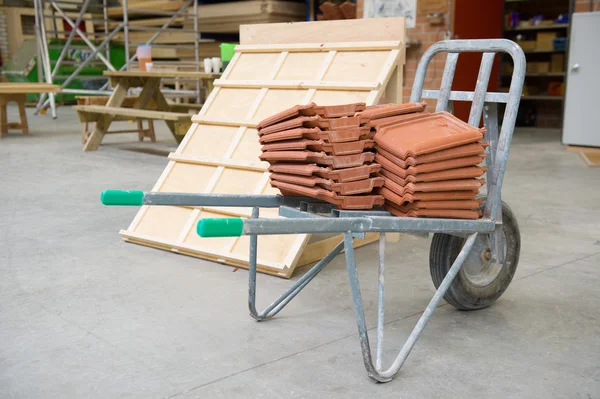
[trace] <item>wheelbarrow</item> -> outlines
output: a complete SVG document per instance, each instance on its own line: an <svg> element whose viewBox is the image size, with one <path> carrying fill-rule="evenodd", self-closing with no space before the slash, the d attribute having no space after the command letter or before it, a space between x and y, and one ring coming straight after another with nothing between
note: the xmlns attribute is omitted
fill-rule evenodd
<svg viewBox="0 0 600 399"><path fill-rule="evenodd" d="M276 316L322 270L344 249L363 359L369 377L378 382L389 382L401 368L442 298L457 309L470 310L485 308L498 299L508 287L516 271L520 250L520 233L515 215L501 197L501 190L524 79L525 57L521 48L514 42L503 39L487 40L458 40L438 42L425 52L418 66L410 101L418 102L424 99L437 99L436 111L452 111L453 101L472 101L468 123L479 127L482 113L486 129L485 138L489 143L486 161L488 168L486 179L487 193L484 197L482 218L474 220L396 217L383 210L357 211L341 210L315 199L274 195L238 195L167 193L109 190L101 194L104 205L200 206L252 207L252 219L233 218L203 219L198 222L197 233L202 237L227 237L245 235L250 236L249 261L249 307L251 316L261 322ZM396 358L387 369L382 366L384 319L384 269L385 235L388 231L422 235L433 234L430 250L430 273L437 290ZM263 234L310 234L315 233L343 233L343 239L330 253L317 263L261 313L256 310L257 236ZM365 317L352 239L363 236L368 232L380 232L378 278L378 313L375 363L373 359ZM451 90L458 57L461 52L474 52L483 53L476 86L473 92ZM487 88L494 59L496 53L506 53L513 58L514 67L509 93L488 93ZM423 90L427 67L436 54L448 53L440 90ZM280 219L258 219L260 208L279 208ZM498 132L498 102L506 104L500 136Z"/></svg>

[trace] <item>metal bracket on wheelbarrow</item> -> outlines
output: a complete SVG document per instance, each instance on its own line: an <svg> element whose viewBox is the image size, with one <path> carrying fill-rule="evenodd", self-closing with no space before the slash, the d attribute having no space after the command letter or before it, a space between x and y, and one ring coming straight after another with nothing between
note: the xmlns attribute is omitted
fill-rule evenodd
<svg viewBox="0 0 600 399"><path fill-rule="evenodd" d="M525 73L525 57L520 47L511 41L503 39L488 40L461 40L436 43L427 50L419 63L410 100L416 102L424 98L438 100L436 110L447 110L451 101L472 101L469 123L478 126L483 111L489 144L487 161L487 198L482 219L475 220L411 218L391 216L385 211L339 211L324 203L311 199L261 195L235 195L117 192L106 192L103 196L103 204L115 205L239 206L253 208L252 219L225 218L199 220L196 232L202 237L250 236L249 289L248 303L252 317L259 321L270 319L283 309L337 255L344 250L364 363L370 378L380 382L389 381L399 371L442 298L447 294L463 264L483 261L483 256L476 252L490 245L493 257L503 268L505 239L503 222L509 216L514 219L513 213L502 215L501 189ZM467 237L454 261L439 279L437 290L396 358L386 370L382 366L384 315L384 257L386 232L427 233L443 233ZM306 233L344 233L344 239L326 256L295 282L292 286L262 312L256 310L257 237L263 234L302 234ZM379 232L378 305L377 338L375 364L371 353L353 246L353 237L368 232ZM458 57L460 52L482 52L483 57L474 93L450 91ZM494 56L500 52L507 53L513 58L514 68L509 93L486 93ZM448 53L440 90L422 90L427 68L433 57L440 53ZM259 219L259 207L279 207L281 219ZM496 103L506 103L501 133L498 137L498 121ZM519 231L514 222L512 231Z"/></svg>

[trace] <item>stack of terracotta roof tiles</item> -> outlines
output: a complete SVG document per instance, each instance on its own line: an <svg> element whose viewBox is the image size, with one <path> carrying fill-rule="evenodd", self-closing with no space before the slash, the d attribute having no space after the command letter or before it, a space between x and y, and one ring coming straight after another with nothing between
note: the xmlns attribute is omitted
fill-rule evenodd
<svg viewBox="0 0 600 399"><path fill-rule="evenodd" d="M365 110L365 103L359 103L336 106L320 106L313 103L306 105L299 105L268 118L258 124L259 141L263 145L260 159L270 163L271 185L277 188L285 195L307 196L323 200L344 209L370 209L384 204L384 197L371 193L375 188L383 186L385 178L374 174L380 171L381 166L373 162L375 157L373 134L370 127L360 126L369 121L360 116L360 112Z"/></svg>
<svg viewBox="0 0 600 399"><path fill-rule="evenodd" d="M478 191L485 181L481 177L487 169L478 165L485 159L485 143L481 142L484 130L475 128L446 112L424 113L424 104L410 103L406 104L373 107L362 112L360 116L371 120L367 125L375 130L376 154L375 161L383 166L378 175L384 178L384 186L378 191L385 199L385 209L398 216L476 219L481 215L480 210L481 200L476 199ZM377 115L386 115L379 119Z"/></svg>
<svg viewBox="0 0 600 399"><path fill-rule="evenodd" d="M484 130L475 128L446 112L425 113L426 103L391 104L366 107L363 103L323 107L313 103L303 106L299 105L264 120L258 125L259 141L263 145L261 159L270 163L271 185L277 188L285 195L299 195L317 198L332 203L343 209L368 209L380 205L396 216L475 219L481 216L480 208L481 200L476 199L479 189L486 182L481 177L487 169L478 165L484 160L486 143L481 142Z"/></svg>

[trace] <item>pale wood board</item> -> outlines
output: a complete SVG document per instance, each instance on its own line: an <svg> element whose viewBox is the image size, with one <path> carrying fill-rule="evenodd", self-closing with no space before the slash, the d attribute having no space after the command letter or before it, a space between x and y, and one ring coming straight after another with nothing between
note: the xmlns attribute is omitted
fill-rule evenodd
<svg viewBox="0 0 600 399"><path fill-rule="evenodd" d="M101 105L79 105L71 107L78 112L81 122L96 121L99 117L87 114L118 116L128 117L132 119L153 119L171 121L186 121L190 119L190 115L186 113L169 112L143 109L130 108L114 107L109 107Z"/></svg>
<svg viewBox="0 0 600 399"><path fill-rule="evenodd" d="M234 194L279 194L269 183L268 164L259 160L260 146L255 126L261 120L291 106L315 102L321 106L362 101L372 105L378 102L391 78L393 84L386 95L393 89L397 98L401 98L401 68L404 61L404 23L402 17L375 22L379 25L394 24L399 32L387 28L388 35L382 35L371 20L337 21L332 32L341 34L343 40L332 34L330 22L288 24L281 26L258 26L261 33L270 32L262 41L255 39L247 43L243 39L228 67L198 114L192 118L193 123L177 150L169 156L169 163L151 191L158 192L180 192ZM248 236L215 239L199 237L195 231L196 222L205 217L250 217L251 208L217 207L157 207L143 206L126 231L120 233L126 241L208 259L235 266L248 267ZM258 237L258 270L289 279L298 264L315 260L339 241L339 237L309 244L309 235L277 235ZM296 41L290 45L290 52L281 42L271 45L272 40L289 29L298 34L319 37L321 43L314 41L306 44ZM345 41L350 30L361 30L361 43ZM278 208L260 209L261 217L278 218ZM377 238L370 235L364 242L370 242ZM250 46L248 52L243 51L246 45Z"/></svg>
<svg viewBox="0 0 600 399"><path fill-rule="evenodd" d="M158 78L179 78L202 79L217 79L222 75L219 73L213 73L197 72L185 71L172 70L168 71L149 72L133 71L104 71L103 74L109 77L127 77Z"/></svg>
<svg viewBox="0 0 600 399"><path fill-rule="evenodd" d="M30 93L43 93L60 92L60 86L46 83L0 83L0 94Z"/></svg>
<svg viewBox="0 0 600 399"><path fill-rule="evenodd" d="M327 42L371 42L396 40L405 41L405 23L404 18L386 18L382 19L365 19L330 21L309 22L286 24L244 25L240 27L240 43L245 44L263 44L322 43L325 37Z"/></svg>

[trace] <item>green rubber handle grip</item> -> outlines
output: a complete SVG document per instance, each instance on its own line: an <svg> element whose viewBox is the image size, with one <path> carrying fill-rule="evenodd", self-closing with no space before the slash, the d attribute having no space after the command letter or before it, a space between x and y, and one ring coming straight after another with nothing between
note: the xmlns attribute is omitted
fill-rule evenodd
<svg viewBox="0 0 600 399"><path fill-rule="evenodd" d="M144 196L145 195L143 191L133 190L129 191L123 190L105 190L101 195L101 200L102 204L109 206L113 205L134 206L139 206L143 204Z"/></svg>
<svg viewBox="0 0 600 399"><path fill-rule="evenodd" d="M200 220L197 225L197 234L201 237L224 237L241 236L243 229L243 220L240 218L206 218Z"/></svg>

